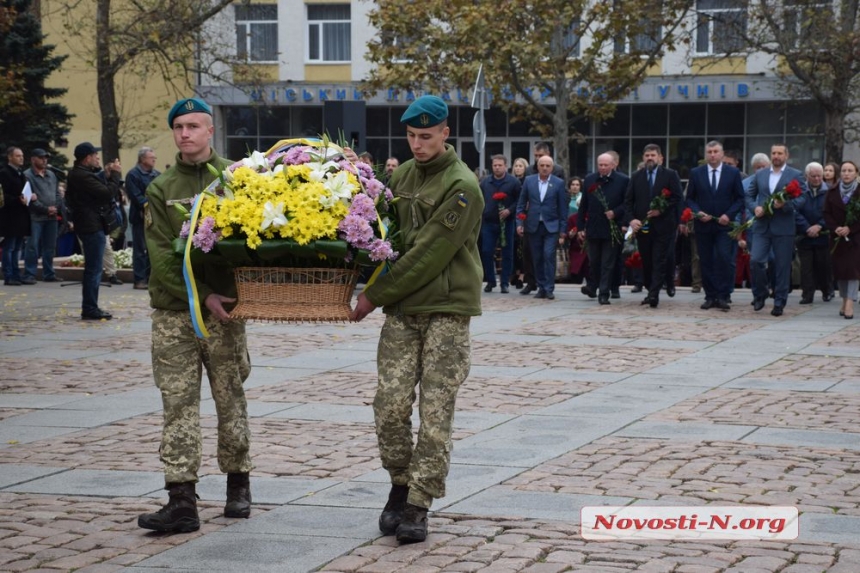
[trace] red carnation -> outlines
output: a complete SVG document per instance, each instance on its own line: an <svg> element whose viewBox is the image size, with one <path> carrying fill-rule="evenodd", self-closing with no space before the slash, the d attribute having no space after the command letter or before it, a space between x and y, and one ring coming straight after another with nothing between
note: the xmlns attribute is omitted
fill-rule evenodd
<svg viewBox="0 0 860 573"><path fill-rule="evenodd" d="M798 181L794 179L785 187L785 191L788 196L793 199L799 197L802 193L802 189Z"/></svg>
<svg viewBox="0 0 860 573"><path fill-rule="evenodd" d="M667 198L667 199L671 197L672 193L671 192L668 188L664 188L661 193L663 197Z"/></svg>
<svg viewBox="0 0 860 573"><path fill-rule="evenodd" d="M599 189L600 187L599 185L595 183L590 186L587 191L589 193L593 193Z"/></svg>
<svg viewBox="0 0 860 573"><path fill-rule="evenodd" d="M685 208L682 213L681 216L681 222L686 223L690 222L693 218L694 216L692 210L689 208Z"/></svg>
<svg viewBox="0 0 860 573"><path fill-rule="evenodd" d="M527 217L525 213L521 213L517 215L517 219L522 221L526 220Z"/></svg>
<svg viewBox="0 0 860 573"><path fill-rule="evenodd" d="M492 199L499 202L503 201L507 199L507 194L503 192L497 192L492 195Z"/></svg>
<svg viewBox="0 0 860 573"><path fill-rule="evenodd" d="M643 267L643 263L639 251L634 251L625 261L625 266L629 268L635 269Z"/></svg>

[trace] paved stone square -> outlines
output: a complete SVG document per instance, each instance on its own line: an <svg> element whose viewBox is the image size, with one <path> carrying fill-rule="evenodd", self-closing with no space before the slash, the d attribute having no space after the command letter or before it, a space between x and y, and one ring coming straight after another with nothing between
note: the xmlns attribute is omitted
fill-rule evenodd
<svg viewBox="0 0 860 573"><path fill-rule="evenodd" d="M0 571L150 572L161 571L322 571L359 573L512 572L819 573L860 572L860 383L860 326L837 317L838 302L799 306L793 293L783 318L751 310L749 291L736 291L731 312L700 311L701 297L683 289L651 310L626 288L610 306L600 306L573 285L559 285L555 302L496 292L483 295L484 315L472 321L472 370L459 392L447 496L434 504L428 541L405 547L376 531L376 518L387 497L387 475L379 464L372 409L376 383L376 344L384 317L378 311L359 324L249 324L248 333L253 372L246 385L252 436L254 510L249 520L222 517L225 479L216 465L216 414L204 376L201 409L204 454L199 489L202 528L194 534L161 535L136 528L137 514L157 510L166 498L158 455L161 430L161 401L152 381L148 295L127 285L101 289L101 305L115 314L113 321L79 321L80 287L40 283L31 287L0 288ZM792 541L587 541L580 536L580 508L589 505L791 505L800 509L800 537Z"/></svg>

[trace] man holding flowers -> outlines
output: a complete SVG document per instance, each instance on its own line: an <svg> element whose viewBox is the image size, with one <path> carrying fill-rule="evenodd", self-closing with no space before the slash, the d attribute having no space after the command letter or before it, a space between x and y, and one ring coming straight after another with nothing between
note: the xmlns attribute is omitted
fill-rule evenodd
<svg viewBox="0 0 860 573"><path fill-rule="evenodd" d="M641 303L656 309L659 302L659 294L666 274L667 258L673 245L677 227L677 207L682 198L680 179L677 172L662 166L662 154L660 146L652 143L646 145L643 150L643 159L644 167L631 176L625 196L625 209L630 228L637 234L637 241L643 264L644 285L648 288L648 294Z"/></svg>
<svg viewBox="0 0 860 573"><path fill-rule="evenodd" d="M591 275L590 285L597 285L598 302L602 305L608 305L613 276L623 240L619 222L624 220L624 200L629 178L614 171L615 161L611 154L605 153L597 157L597 172L589 174L584 181L584 187L578 213L578 224L580 237L587 241ZM582 292L594 295L587 284Z"/></svg>
<svg viewBox="0 0 860 573"><path fill-rule="evenodd" d="M224 511L225 517L249 517L251 504L249 472L252 468L249 452L250 433L243 385L251 370L243 322L230 321L226 307L235 302L236 290L232 269L207 259L195 264L196 290L206 305L202 315L210 338L198 339L192 322L182 260L173 254L172 241L180 236L185 217L174 205L189 205L211 179L209 164L220 172L232 163L219 157L209 144L214 131L211 108L201 99L189 98L178 101L169 112L168 120L178 151L174 165L148 186L144 217L147 247L151 264L149 291L152 308L152 359L154 380L162 395L164 420L160 454L164 467L169 502L158 512L139 516L138 525L142 528L166 532L189 532L199 529L195 487L201 459L200 397L201 367L206 369L218 415L218 462L220 470L227 473L227 500Z"/></svg>
<svg viewBox="0 0 860 573"><path fill-rule="evenodd" d="M473 173L457 156L453 146L445 144L450 132L447 122L448 107L440 97L424 95L413 102L401 117L414 158L395 170L390 179L400 255L387 272L359 295L351 319L358 322L380 305L386 315L378 346L378 385L373 407L382 466L389 472L392 484L389 498L379 518L379 530L403 543L421 542L427 537L427 514L434 498L443 497L450 461L452 425L457 391L470 370L470 318L481 314L481 265L477 242L485 202ZM417 385L420 389L418 444L413 444L411 417Z"/></svg>
<svg viewBox="0 0 860 573"><path fill-rule="evenodd" d="M481 256L485 278L487 282L484 292L491 292L496 285L496 274L495 255L497 244L501 249L501 293L505 294L509 292L509 278L513 271L515 212L521 186L518 179L507 172L507 158L502 154L492 156L492 174L484 179L480 185L484 200L484 208L481 227Z"/></svg>
<svg viewBox="0 0 860 573"><path fill-rule="evenodd" d="M755 218L750 231L754 238L750 258L753 285L754 311L763 309L768 294L767 261L772 248L775 280L774 306L771 312L772 316L781 316L786 303L790 284L791 264L794 252L795 218L796 207L802 204L807 187L801 171L787 165L789 154L786 144L774 144L771 148L771 168L758 170L745 193L746 208L753 213Z"/></svg>
<svg viewBox="0 0 860 573"><path fill-rule="evenodd" d="M734 282L734 269L732 262L735 256L735 243L729 235L731 223L743 208L743 186L739 169L723 163L723 147L719 141L712 141L706 144L706 164L695 168L691 171L686 193L686 201L692 215L695 239L697 244L706 301L700 306L704 310L717 308L723 311L731 310L728 302Z"/></svg>

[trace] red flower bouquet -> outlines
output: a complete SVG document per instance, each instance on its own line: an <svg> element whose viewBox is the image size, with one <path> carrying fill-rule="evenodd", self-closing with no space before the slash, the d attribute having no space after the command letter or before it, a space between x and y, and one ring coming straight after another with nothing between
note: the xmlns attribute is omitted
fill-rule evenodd
<svg viewBox="0 0 860 573"><path fill-rule="evenodd" d="M601 205L603 207L604 213L610 210L605 196L602 191L601 180L596 183L591 185L588 189L588 193L592 195ZM611 245L620 245L623 240L621 232L615 220L606 218L609 222L611 241Z"/></svg>
<svg viewBox="0 0 860 573"><path fill-rule="evenodd" d="M496 201L501 225L502 226L499 241L501 247L505 248L507 243L505 229L504 227L505 219L501 214L506 208L504 203L508 196L505 192L497 192L492 195L492 199Z"/></svg>

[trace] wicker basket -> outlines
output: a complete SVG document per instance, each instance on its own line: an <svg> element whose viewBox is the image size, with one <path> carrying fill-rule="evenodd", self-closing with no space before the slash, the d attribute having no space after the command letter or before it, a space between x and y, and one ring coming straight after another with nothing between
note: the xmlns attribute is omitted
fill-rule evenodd
<svg viewBox="0 0 860 573"><path fill-rule="evenodd" d="M322 268L244 267L234 269L239 301L230 316L238 319L282 322L337 322L348 321L351 310L350 303L359 273L355 270Z"/></svg>

